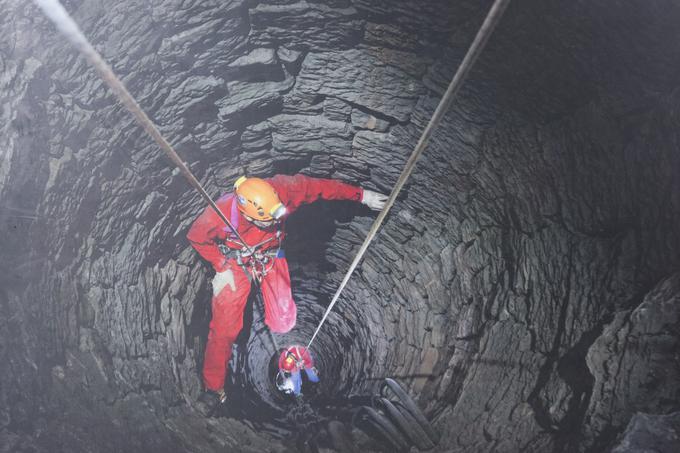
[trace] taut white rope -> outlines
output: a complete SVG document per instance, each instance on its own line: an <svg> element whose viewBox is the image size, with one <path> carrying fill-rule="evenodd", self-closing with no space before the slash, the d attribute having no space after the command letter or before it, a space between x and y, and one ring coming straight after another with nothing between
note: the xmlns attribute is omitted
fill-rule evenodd
<svg viewBox="0 0 680 453"><path fill-rule="evenodd" d="M483 49L495 27L498 23L510 0L496 0L482 25L469 49L436 109L430 121L424 130L413 152L406 163L404 168L384 207L374 222L357 254L325 312L322 319L307 346L309 348L329 315L359 262L362 258L381 225L413 170L417 160L424 150L434 130L438 125L451 104L455 95L459 90L477 58Z"/></svg>

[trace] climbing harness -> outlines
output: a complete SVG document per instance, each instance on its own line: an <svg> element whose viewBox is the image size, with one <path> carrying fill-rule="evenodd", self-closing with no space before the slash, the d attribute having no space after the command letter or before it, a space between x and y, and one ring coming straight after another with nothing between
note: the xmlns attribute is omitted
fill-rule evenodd
<svg viewBox="0 0 680 453"><path fill-rule="evenodd" d="M243 246L239 249L231 248L224 244L217 245L223 256L229 259L234 259L243 270L251 281L255 281L259 284L268 273L273 268L275 259L285 257L285 252L281 248L281 244L280 240L281 230L278 230L275 236L247 248ZM265 249L262 247L275 240L279 240L276 248L271 248Z"/></svg>
<svg viewBox="0 0 680 453"><path fill-rule="evenodd" d="M379 214L370 229L364 242L358 252L324 314L312 337L307 345L307 349L309 349L334 306L354 271L390 210L394 204L398 195L412 172L418 159L423 152L434 130L438 126L471 69L474 63L484 47L510 1L511 0L495 0L489 12L469 49L425 129L404 168L383 209Z"/></svg>

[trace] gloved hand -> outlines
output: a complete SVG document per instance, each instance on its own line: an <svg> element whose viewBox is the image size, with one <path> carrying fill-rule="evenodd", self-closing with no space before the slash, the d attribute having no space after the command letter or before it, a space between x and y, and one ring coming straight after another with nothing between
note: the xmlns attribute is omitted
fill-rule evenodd
<svg viewBox="0 0 680 453"><path fill-rule="evenodd" d="M217 296L224 288L225 286L229 285L232 291L236 290L234 275L230 267L226 271L216 273L212 281L213 292L213 296Z"/></svg>
<svg viewBox="0 0 680 453"><path fill-rule="evenodd" d="M363 195L361 203L367 206L373 210L379 211L383 209L386 203L388 196L383 194L366 189L363 189Z"/></svg>
<svg viewBox="0 0 680 453"><path fill-rule="evenodd" d="M310 382L314 382L315 383L319 382L319 377L318 370L314 367L308 367L304 369Z"/></svg>

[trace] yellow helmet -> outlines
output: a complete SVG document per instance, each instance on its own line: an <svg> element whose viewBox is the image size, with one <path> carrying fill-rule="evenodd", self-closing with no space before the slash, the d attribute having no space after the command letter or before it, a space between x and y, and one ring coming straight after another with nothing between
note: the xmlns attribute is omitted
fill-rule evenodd
<svg viewBox="0 0 680 453"><path fill-rule="evenodd" d="M264 180L259 178L247 178L244 175L235 182L234 187L238 209L245 215L255 220L262 221L278 220L285 214L286 210L274 188L270 184Z"/></svg>

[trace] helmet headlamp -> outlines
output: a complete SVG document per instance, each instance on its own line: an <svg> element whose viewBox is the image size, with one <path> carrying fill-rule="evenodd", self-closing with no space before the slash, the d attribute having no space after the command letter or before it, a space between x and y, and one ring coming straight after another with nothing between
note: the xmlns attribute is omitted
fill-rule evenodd
<svg viewBox="0 0 680 453"><path fill-rule="evenodd" d="M287 211L285 206L281 203L279 203L270 210L270 214L272 218L276 220L280 220L286 213Z"/></svg>

